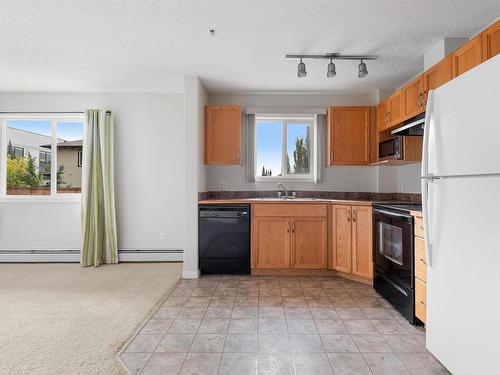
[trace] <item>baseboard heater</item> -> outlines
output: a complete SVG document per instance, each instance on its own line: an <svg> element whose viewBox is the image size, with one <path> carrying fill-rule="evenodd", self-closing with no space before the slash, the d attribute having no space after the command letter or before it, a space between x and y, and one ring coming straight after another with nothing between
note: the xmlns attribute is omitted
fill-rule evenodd
<svg viewBox="0 0 500 375"><path fill-rule="evenodd" d="M80 262L80 249L57 250L39 249L17 249L15 250L0 250L0 262ZM169 261L183 261L183 249L118 249L119 262L146 262Z"/></svg>

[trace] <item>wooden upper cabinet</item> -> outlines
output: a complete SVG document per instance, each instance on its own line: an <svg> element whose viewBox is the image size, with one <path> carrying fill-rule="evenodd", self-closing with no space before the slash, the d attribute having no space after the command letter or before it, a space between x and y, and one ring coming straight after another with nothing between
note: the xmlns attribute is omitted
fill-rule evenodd
<svg viewBox="0 0 500 375"><path fill-rule="evenodd" d="M352 107L330 107L328 113L328 148L327 165L365 165L370 163L370 107L366 106L354 106Z"/></svg>
<svg viewBox="0 0 500 375"><path fill-rule="evenodd" d="M389 113L388 100L386 100L378 104L377 109L377 131L380 132L385 130L389 125L389 121L388 117Z"/></svg>
<svg viewBox="0 0 500 375"><path fill-rule="evenodd" d="M495 56L500 53L500 20L496 22L481 33L482 42L483 58L483 62Z"/></svg>
<svg viewBox="0 0 500 375"><path fill-rule="evenodd" d="M333 267L334 269L342 272L351 273L352 269L352 237L351 216L352 218L351 206L345 205L332 205L332 236L333 258Z"/></svg>
<svg viewBox="0 0 500 375"><path fill-rule="evenodd" d="M205 108L205 164L240 164L241 152L241 131L242 115L240 106L216 105L207 105Z"/></svg>
<svg viewBox="0 0 500 375"><path fill-rule="evenodd" d="M352 273L356 275L369 278L373 277L372 244L372 208L363 206L352 206Z"/></svg>
<svg viewBox="0 0 500 375"><path fill-rule="evenodd" d="M403 101L402 92L403 91L399 90L390 96L388 100L389 104L388 103L389 109L389 122L388 127L392 127L399 124L403 121Z"/></svg>
<svg viewBox="0 0 500 375"><path fill-rule="evenodd" d="M477 35L477 36L471 39L464 45L455 51L452 55L452 62L453 76L456 77L462 74L478 65L482 63L483 59L482 42L481 35Z"/></svg>
<svg viewBox="0 0 500 375"><path fill-rule="evenodd" d="M421 113L425 110L424 103L423 95L424 87L424 79L423 75L420 75L401 89L402 93L403 103L403 120L411 118Z"/></svg>
<svg viewBox="0 0 500 375"><path fill-rule="evenodd" d="M252 242L252 264L253 268L268 269L276 268L277 269L286 269L290 267L290 242L291 238L290 233L290 218L284 217L253 217Z"/></svg>
<svg viewBox="0 0 500 375"><path fill-rule="evenodd" d="M440 61L427 70L424 74L424 93L423 97L424 101L424 105L427 101L427 97L429 90L435 89L453 79L452 59L452 55L450 55Z"/></svg>
<svg viewBox="0 0 500 375"><path fill-rule="evenodd" d="M327 269L327 218L293 218L291 223L292 227L292 268L305 269Z"/></svg>

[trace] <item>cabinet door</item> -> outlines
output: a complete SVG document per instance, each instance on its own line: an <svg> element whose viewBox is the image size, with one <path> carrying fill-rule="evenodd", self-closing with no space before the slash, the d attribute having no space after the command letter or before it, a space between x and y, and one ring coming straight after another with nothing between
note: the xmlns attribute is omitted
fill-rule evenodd
<svg viewBox="0 0 500 375"><path fill-rule="evenodd" d="M205 164L240 164L241 148L241 122L242 118L240 106L216 106L210 105L205 107Z"/></svg>
<svg viewBox="0 0 500 375"><path fill-rule="evenodd" d="M327 269L327 218L293 218L291 223L292 227L292 267L302 269Z"/></svg>
<svg viewBox="0 0 500 375"><path fill-rule="evenodd" d="M385 130L388 126L389 121L388 116L389 109L388 108L388 102L387 100L382 102L377 106L377 130L380 132Z"/></svg>
<svg viewBox="0 0 500 375"><path fill-rule="evenodd" d="M462 74L478 65L483 61L482 43L481 34L472 39L463 46L456 50L452 55L452 65L454 77L456 77Z"/></svg>
<svg viewBox="0 0 500 375"><path fill-rule="evenodd" d="M369 278L373 277L372 244L372 207L356 206L352 206L352 273L356 275Z"/></svg>
<svg viewBox="0 0 500 375"><path fill-rule="evenodd" d="M496 22L481 33L482 40L483 56L483 61L484 61L493 57L500 53L500 20Z"/></svg>
<svg viewBox="0 0 500 375"><path fill-rule="evenodd" d="M427 285L423 282L417 278L415 278L415 316L421 320L424 324L426 321L426 289Z"/></svg>
<svg viewBox="0 0 500 375"><path fill-rule="evenodd" d="M333 269L351 274L352 268L352 256L351 252L352 238L351 215L352 215L351 206L345 205L332 205L332 236L333 258Z"/></svg>
<svg viewBox="0 0 500 375"><path fill-rule="evenodd" d="M452 60L452 55L450 55L439 62L427 70L424 74L424 103L428 102L427 101L427 97L429 90L435 89L439 87L452 79L453 79Z"/></svg>
<svg viewBox="0 0 500 375"><path fill-rule="evenodd" d="M370 142L369 143L370 120L370 107L362 106L356 107L330 107L329 111L328 130L328 165L364 165L369 164Z"/></svg>
<svg viewBox="0 0 500 375"><path fill-rule="evenodd" d="M393 94L389 99L389 127L391 127L400 124L403 120L403 107L402 92L403 91L399 90Z"/></svg>
<svg viewBox="0 0 500 375"><path fill-rule="evenodd" d="M291 236L290 231L290 218L284 217L253 217L252 247L252 262L253 268L270 268L283 269L290 268L290 240Z"/></svg>
<svg viewBox="0 0 500 375"><path fill-rule="evenodd" d="M402 91L403 101L403 119L408 119L413 117L423 112L424 111L423 98L423 76L421 75L403 87Z"/></svg>

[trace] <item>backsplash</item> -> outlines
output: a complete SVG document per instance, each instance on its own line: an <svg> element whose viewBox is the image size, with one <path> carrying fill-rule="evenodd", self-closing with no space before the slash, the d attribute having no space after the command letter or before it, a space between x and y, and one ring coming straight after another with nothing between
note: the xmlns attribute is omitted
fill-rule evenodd
<svg viewBox="0 0 500 375"><path fill-rule="evenodd" d="M321 199L334 199L357 200L380 201L395 201L416 203L421 204L421 194L417 193L390 193L368 192L343 192L321 191L295 191L298 198L305 197ZM236 199L255 198L276 197L278 191L274 190L267 191L211 191L199 193L199 200L212 199Z"/></svg>

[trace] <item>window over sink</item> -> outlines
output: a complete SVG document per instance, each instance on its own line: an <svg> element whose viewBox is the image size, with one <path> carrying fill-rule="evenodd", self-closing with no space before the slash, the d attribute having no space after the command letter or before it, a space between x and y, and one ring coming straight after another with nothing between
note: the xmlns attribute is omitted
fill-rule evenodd
<svg viewBox="0 0 500 375"><path fill-rule="evenodd" d="M289 180L314 181L316 166L316 143L317 139L316 117L311 115L281 116L267 116L255 115L255 167L255 181L274 181Z"/></svg>

